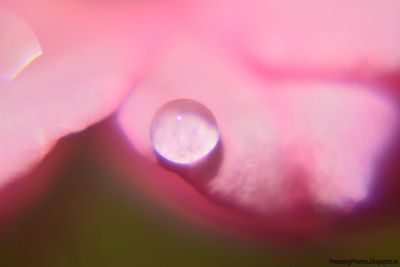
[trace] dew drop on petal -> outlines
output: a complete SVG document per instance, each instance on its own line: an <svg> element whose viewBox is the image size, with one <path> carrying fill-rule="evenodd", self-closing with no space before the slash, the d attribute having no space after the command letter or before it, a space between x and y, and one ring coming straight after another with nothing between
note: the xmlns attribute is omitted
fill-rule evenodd
<svg viewBox="0 0 400 267"><path fill-rule="evenodd" d="M169 102L164 105L157 111L152 120L150 132L153 148L157 155L166 160L172 163L179 164L192 164L206 157L213 152L219 141L219 133L217 123L215 118L209 109L202 104L196 101L187 99L178 99Z"/></svg>
<svg viewBox="0 0 400 267"><path fill-rule="evenodd" d="M42 54L41 46L31 27L19 18L11 13L0 10L0 81L10 81L16 78L20 72L34 60Z"/></svg>

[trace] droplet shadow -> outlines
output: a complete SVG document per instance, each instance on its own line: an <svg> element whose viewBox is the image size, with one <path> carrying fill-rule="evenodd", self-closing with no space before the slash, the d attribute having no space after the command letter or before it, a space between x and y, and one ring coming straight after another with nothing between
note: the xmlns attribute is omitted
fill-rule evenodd
<svg viewBox="0 0 400 267"><path fill-rule="evenodd" d="M157 155L157 160L160 165L170 171L174 172L183 178L190 183L198 188L202 188L211 180L218 175L221 164L222 164L224 151L222 143L220 139L217 144L213 150L204 158L193 163L189 164L180 164L174 163L164 158L155 152L155 155Z"/></svg>

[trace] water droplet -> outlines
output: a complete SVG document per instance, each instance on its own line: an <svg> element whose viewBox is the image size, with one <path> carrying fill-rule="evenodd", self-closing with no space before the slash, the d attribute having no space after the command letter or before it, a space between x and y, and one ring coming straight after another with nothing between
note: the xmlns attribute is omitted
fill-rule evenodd
<svg viewBox="0 0 400 267"><path fill-rule="evenodd" d="M156 113L153 119L150 132L152 141L153 148L158 155L172 163L181 164L192 164L206 157L212 152L219 142L219 133L216 120L210 110L202 104L196 101L187 99L178 99L169 102L162 106Z"/></svg>
<svg viewBox="0 0 400 267"><path fill-rule="evenodd" d="M10 13L0 10L0 27L1 31L0 38L0 81L10 81L16 78L19 73L33 61L42 54L41 46L37 37L29 25L18 17Z"/></svg>

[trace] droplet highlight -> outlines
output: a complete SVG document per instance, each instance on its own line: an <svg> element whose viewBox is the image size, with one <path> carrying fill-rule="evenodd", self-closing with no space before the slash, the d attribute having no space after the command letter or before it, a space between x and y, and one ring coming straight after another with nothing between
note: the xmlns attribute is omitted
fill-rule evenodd
<svg viewBox="0 0 400 267"><path fill-rule="evenodd" d="M16 16L6 11L0 10L0 81L9 82L16 78L21 71L42 54L41 46L37 37L29 25Z"/></svg>
<svg viewBox="0 0 400 267"><path fill-rule="evenodd" d="M169 102L164 105L157 111L152 120L150 132L152 143L154 150L160 157L172 163L181 164L192 164L203 159L213 152L219 141L219 132L216 120L214 116L210 110L202 104L196 101L188 99L178 99Z"/></svg>

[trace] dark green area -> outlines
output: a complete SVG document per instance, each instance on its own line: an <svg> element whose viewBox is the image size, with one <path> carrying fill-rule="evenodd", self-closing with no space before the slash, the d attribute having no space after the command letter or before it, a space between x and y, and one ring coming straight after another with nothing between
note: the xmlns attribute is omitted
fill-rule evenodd
<svg viewBox="0 0 400 267"><path fill-rule="evenodd" d="M96 161L88 148L83 145L73 156L73 160L61 170L56 184L41 203L37 203L0 241L0 267L26 266L55 267L72 266L76 267L85 266L200 266L327 266L329 258L400 257L399 227L395 226L366 234L359 233L349 237L344 236L305 247L275 248L269 246L261 247L244 246L240 240L225 238L203 230L199 230L176 219L170 218L155 208L136 192L129 194L121 181L117 182L111 170ZM84 142L88 137L75 136L73 142Z"/></svg>

